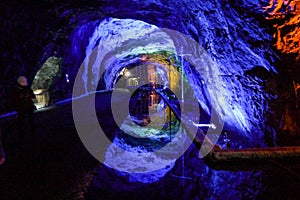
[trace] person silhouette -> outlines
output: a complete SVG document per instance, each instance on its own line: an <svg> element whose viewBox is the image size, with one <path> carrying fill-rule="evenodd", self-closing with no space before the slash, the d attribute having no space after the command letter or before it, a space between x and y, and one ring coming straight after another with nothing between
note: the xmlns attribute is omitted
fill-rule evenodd
<svg viewBox="0 0 300 200"><path fill-rule="evenodd" d="M36 108L34 104L33 99L35 99L35 96L32 89L28 86L28 84L27 80L25 76L20 76L17 80L17 84L16 88L13 90L12 97L13 105L17 112L17 124L19 135L19 139L22 140L24 139L25 123L28 122L29 128L31 134L34 138L35 133L34 116L34 110L36 110Z"/></svg>

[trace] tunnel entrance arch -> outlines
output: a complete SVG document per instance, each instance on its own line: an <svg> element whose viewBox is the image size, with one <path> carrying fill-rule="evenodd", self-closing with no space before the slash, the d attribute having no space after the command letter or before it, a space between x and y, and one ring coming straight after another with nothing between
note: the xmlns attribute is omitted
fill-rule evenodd
<svg viewBox="0 0 300 200"><path fill-rule="evenodd" d="M117 78L116 74L124 69L129 63L133 63L140 59L137 55L143 55L149 56L153 53L160 55L166 52L177 55L188 54L192 56L186 58L186 64L178 65L167 61L170 55L162 55L163 59L159 59L159 56L152 60L147 60L150 64L166 62L168 68L167 73L169 86L173 93L180 98L180 91L173 91L177 78L181 78L183 73L190 77L189 82L182 82L188 84L195 90L195 97L199 101L199 95L206 96L214 106L217 114L221 113L221 118L217 115L212 115L212 121L217 120L218 128L213 132L216 134L221 133L222 127L222 105L218 104L222 98L218 93L222 88L217 66L197 43L188 37L174 30L162 29L140 21L128 19L109 19L102 22L95 30L87 47L86 56L79 70L74 83L73 98L84 95L87 102L72 101L73 115L76 128L80 138L88 150L100 161L105 161L106 149L107 146L116 148L116 145L106 138L100 125L96 114L95 99L100 78L104 77L105 90L111 90L114 82ZM120 128L125 120L119 117L128 114L130 94L127 99L122 100L122 104L111 105L111 110L114 120ZM155 157L162 155L164 150L174 147L180 147L173 143L181 142L180 134L176 134L176 139L171 141L167 145L155 152L145 152L148 156L149 153ZM195 107L190 114L184 119L196 119L199 114ZM190 140L178 149L173 151L179 153L184 152L192 141ZM82 124L85 120L79 120L83 116L88 116L88 126ZM154 169L145 169L145 171L159 169L166 166L156 165ZM111 103L116 102L113 98L117 98L113 89ZM153 77L147 75L147 81L150 85ZM118 156L127 154L127 152L117 147L121 152ZM207 86L207 93L201 93L205 86ZM177 154L167 161L175 160L175 156L181 156ZM198 72L199 77L195 77L193 72ZM218 137L214 137L212 142L215 143ZM153 65L149 69L150 71L154 69ZM129 151L136 155L140 153ZM203 82L198 80L202 76ZM114 168L114 163L109 162ZM190 105L198 105L197 100L196 103ZM146 158L141 155L140 159ZM84 133L90 132L88 136ZM207 103L203 101L203 106ZM208 129L208 133L213 130ZM88 127L89 131L84 129ZM207 95L211 95L210 99ZM207 151L201 153L209 153Z"/></svg>

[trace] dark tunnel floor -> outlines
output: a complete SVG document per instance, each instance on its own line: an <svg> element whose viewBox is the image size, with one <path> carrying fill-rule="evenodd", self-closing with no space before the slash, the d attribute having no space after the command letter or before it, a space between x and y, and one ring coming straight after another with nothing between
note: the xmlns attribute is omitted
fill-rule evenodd
<svg viewBox="0 0 300 200"><path fill-rule="evenodd" d="M15 135L16 133L14 125L15 118L1 123L2 131L2 140L6 155L6 160L4 164L0 166L0 186L1 199L73 199L78 195L78 187L86 181L86 179L98 163L86 150L79 139L73 124L69 105L45 111L35 112L35 120L37 131L37 139L27 138L22 144L17 144Z"/></svg>
<svg viewBox="0 0 300 200"><path fill-rule="evenodd" d="M100 163L90 155L82 144L76 132L72 119L71 104L65 104L35 113L37 129L37 137L35 141L31 141L29 137L22 147L15 142L15 119L1 120L2 140L7 156L6 162L0 166L0 189L1 199L59 199L88 199L92 200L97 199L298 199L300 192L300 161L275 162L265 165L248 166L245 170L240 165L230 166L230 170L224 170L221 165L219 170L208 167L203 160L198 158L198 151L193 144L184 154L184 163L180 157L165 175L148 184L133 180L130 175L110 168ZM146 179L152 179L150 174Z"/></svg>

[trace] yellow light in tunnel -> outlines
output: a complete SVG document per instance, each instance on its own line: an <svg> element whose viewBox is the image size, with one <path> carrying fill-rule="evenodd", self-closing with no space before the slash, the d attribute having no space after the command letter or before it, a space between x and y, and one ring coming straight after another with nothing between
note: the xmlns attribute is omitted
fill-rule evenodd
<svg viewBox="0 0 300 200"><path fill-rule="evenodd" d="M131 74L129 71L126 71L124 75L126 76L124 77L128 77L132 75Z"/></svg>

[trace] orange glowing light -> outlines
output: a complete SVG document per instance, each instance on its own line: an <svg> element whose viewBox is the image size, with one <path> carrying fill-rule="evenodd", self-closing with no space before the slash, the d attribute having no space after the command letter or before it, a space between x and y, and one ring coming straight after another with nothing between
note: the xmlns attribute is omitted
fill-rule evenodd
<svg viewBox="0 0 300 200"><path fill-rule="evenodd" d="M270 5L262 8L270 15L265 19L271 20L276 19L280 19L280 21L275 21L274 26L276 30L274 37L276 41L274 45L278 50L285 54L293 54L298 55L296 59L300 61L300 0L270 0L269 4Z"/></svg>

